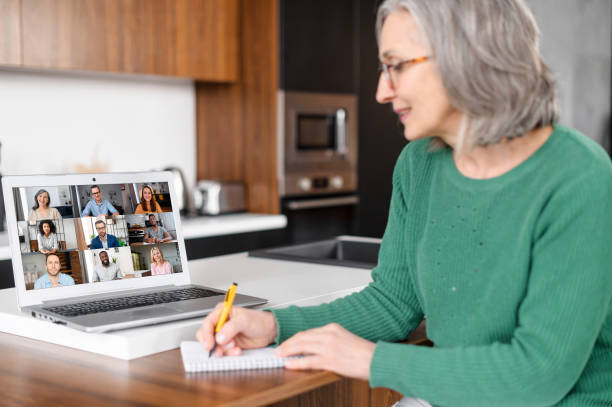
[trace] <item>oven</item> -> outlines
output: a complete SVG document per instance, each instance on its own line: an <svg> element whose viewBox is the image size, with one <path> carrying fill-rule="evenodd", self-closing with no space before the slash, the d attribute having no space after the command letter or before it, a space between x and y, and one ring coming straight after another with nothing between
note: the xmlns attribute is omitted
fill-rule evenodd
<svg viewBox="0 0 612 407"><path fill-rule="evenodd" d="M287 218L287 224L284 244L295 244L316 241L342 235L355 235L355 218L356 206L359 202L359 197L355 194L342 195L326 196L311 198L285 198L281 200L282 212Z"/></svg>
<svg viewBox="0 0 612 407"><path fill-rule="evenodd" d="M354 229L355 208L359 201L357 193L357 164L358 142L357 119L357 97L352 94L336 94L307 92L279 91L278 122L279 135L278 142L278 180L281 209L288 219L287 234L287 243L298 243L353 233Z"/></svg>
<svg viewBox="0 0 612 407"><path fill-rule="evenodd" d="M357 121L357 96L350 94L337 94L279 91L279 111L278 166L279 192L281 197L294 196L307 196L328 194L353 193L357 190L357 150L358 146Z"/></svg>

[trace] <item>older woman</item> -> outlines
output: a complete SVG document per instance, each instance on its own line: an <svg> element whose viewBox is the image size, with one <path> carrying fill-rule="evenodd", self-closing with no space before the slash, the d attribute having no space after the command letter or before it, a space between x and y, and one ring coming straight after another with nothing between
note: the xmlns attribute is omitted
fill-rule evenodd
<svg viewBox="0 0 612 407"><path fill-rule="evenodd" d="M536 21L522 0L387 0L379 7L377 29L382 72L378 82L377 101L390 104L404 127L404 137L411 141L396 162L389 218L372 283L359 293L316 307L292 307L267 312L236 308L215 338L213 332L219 309L205 319L197 335L205 348L211 349L216 339L218 354L239 354L241 349L279 343L278 355L307 355L287 363L290 369L327 369L347 376L368 380L373 387L389 387L407 396L399 405L490 406L609 405L612 400L612 166L603 149L577 131L558 125L555 91L551 75L539 56ZM426 314L428 336L436 345L432 348L393 343L407 337Z"/></svg>
<svg viewBox="0 0 612 407"><path fill-rule="evenodd" d="M155 213L159 213L163 211L162 210L159 204L156 200L152 190L150 186L144 185L141 191L140 202L137 206L135 210L135 214Z"/></svg>
<svg viewBox="0 0 612 407"><path fill-rule="evenodd" d="M59 212L56 208L50 207L50 199L48 191L44 189L40 189L35 195L34 200L35 202L30 212L28 217L28 221L33 224L38 221L44 219L63 219Z"/></svg>

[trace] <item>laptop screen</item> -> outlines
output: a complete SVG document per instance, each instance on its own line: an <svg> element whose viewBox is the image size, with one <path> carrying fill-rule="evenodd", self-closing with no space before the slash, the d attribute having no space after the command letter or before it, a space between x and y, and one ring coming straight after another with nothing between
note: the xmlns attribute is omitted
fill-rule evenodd
<svg viewBox="0 0 612 407"><path fill-rule="evenodd" d="M149 182L145 183L131 183L12 187L25 291L59 289L69 286L97 284L116 280L139 279L151 279L183 272L181 249L184 245L179 245L168 182Z"/></svg>

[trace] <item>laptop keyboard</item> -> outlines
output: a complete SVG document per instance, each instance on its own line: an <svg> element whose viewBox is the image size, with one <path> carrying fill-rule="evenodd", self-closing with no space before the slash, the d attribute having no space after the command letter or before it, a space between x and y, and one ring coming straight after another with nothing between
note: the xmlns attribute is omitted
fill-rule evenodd
<svg viewBox="0 0 612 407"><path fill-rule="evenodd" d="M44 308L45 310L59 314L66 317L71 317L90 314L134 308L200 298L224 295L223 293L199 288L187 288L133 296L125 297L119 297L108 299Z"/></svg>

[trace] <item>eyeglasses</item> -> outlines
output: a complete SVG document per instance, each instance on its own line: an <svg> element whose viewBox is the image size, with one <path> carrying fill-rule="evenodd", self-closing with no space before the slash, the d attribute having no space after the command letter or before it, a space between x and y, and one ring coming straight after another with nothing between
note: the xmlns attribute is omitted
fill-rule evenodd
<svg viewBox="0 0 612 407"><path fill-rule="evenodd" d="M422 57L414 58L400 61L392 64L380 63L380 68L392 89L396 89L396 85L398 80L399 74L403 71L404 67L408 67L419 63L428 61L431 58L428 56L424 56Z"/></svg>
<svg viewBox="0 0 612 407"><path fill-rule="evenodd" d="M96 191L98 192L92 192L93 195L99 195L100 193L100 191Z"/></svg>

